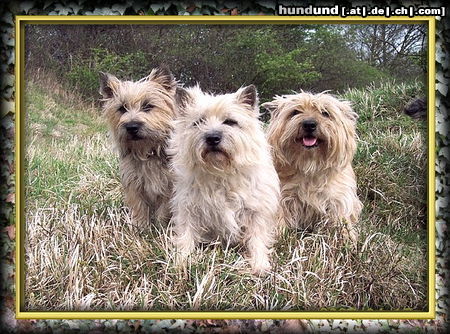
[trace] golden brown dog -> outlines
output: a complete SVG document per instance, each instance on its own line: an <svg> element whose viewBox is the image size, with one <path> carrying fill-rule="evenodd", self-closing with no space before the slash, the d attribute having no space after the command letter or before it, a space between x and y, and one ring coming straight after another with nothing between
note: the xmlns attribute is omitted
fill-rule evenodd
<svg viewBox="0 0 450 334"><path fill-rule="evenodd" d="M295 95L276 96L273 101L263 104L271 113L271 122L268 128L268 141L272 145L274 161L281 183L281 201L279 217L279 224L306 229L311 229L317 225L324 224L330 227L340 227L344 237L356 242L357 234L354 224L357 222L362 206L357 194L356 178L352 166L352 160L356 150L355 127L357 115L352 109L349 102L340 100L328 94L312 94L303 92Z"/></svg>

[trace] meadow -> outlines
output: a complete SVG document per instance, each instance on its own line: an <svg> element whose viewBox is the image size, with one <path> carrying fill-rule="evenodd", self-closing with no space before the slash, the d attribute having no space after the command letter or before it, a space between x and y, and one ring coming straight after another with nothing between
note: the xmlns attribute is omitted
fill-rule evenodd
<svg viewBox="0 0 450 334"><path fill-rule="evenodd" d="M426 121L412 119L402 113L403 106L412 98L423 94L423 85L418 82L407 84L390 81L342 91L340 97L350 100L358 115L358 149L353 163L358 180L358 193L365 207L358 225L360 236L356 250L339 243L336 235L307 233L300 231L285 231L280 237L272 254L273 270L267 277L259 278L251 275L241 251L214 243L198 249L191 257L186 271L175 267L169 227L154 226L143 231L133 227L124 204L118 169L118 158L110 142L106 125L98 105L67 89L50 76L36 76L26 83L24 112L25 116L25 311L102 310L220 310L235 311L254 310L309 311L328 310L427 310L427 245L426 240L427 130Z"/></svg>

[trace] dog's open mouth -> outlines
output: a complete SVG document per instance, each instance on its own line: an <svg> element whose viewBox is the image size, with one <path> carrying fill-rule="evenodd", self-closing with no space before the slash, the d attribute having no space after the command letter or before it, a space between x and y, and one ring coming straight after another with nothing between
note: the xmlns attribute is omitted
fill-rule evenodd
<svg viewBox="0 0 450 334"><path fill-rule="evenodd" d="M320 141L317 137L313 136L305 136L301 138L300 141L303 145L305 147L309 149L309 148L313 148L318 146L320 142Z"/></svg>

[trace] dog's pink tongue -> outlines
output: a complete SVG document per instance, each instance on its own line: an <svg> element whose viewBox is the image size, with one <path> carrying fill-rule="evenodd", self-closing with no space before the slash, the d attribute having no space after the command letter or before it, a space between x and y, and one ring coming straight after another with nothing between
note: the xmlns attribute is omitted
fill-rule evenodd
<svg viewBox="0 0 450 334"><path fill-rule="evenodd" d="M306 146L314 146L316 144L317 140L317 138L315 137L303 137L303 144Z"/></svg>

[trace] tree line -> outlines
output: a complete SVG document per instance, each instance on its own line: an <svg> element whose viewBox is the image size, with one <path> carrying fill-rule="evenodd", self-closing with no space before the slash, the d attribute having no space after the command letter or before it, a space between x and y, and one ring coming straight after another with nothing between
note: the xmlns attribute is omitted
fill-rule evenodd
<svg viewBox="0 0 450 334"><path fill-rule="evenodd" d="M273 95L302 90L317 92L325 90L341 91L347 88L361 88L371 83L394 79L402 83L419 78L425 81L426 63L426 26L419 24L344 25L340 24L267 25L125 25L26 25L25 46L26 74L32 78L37 72L55 75L68 88L76 90L88 99L98 100L98 71L113 73L120 78L136 80L148 74L150 69L160 64L165 64L172 70L178 80L188 86L199 82L202 88L214 92L228 92L253 82L258 88L262 101L269 100Z"/></svg>

